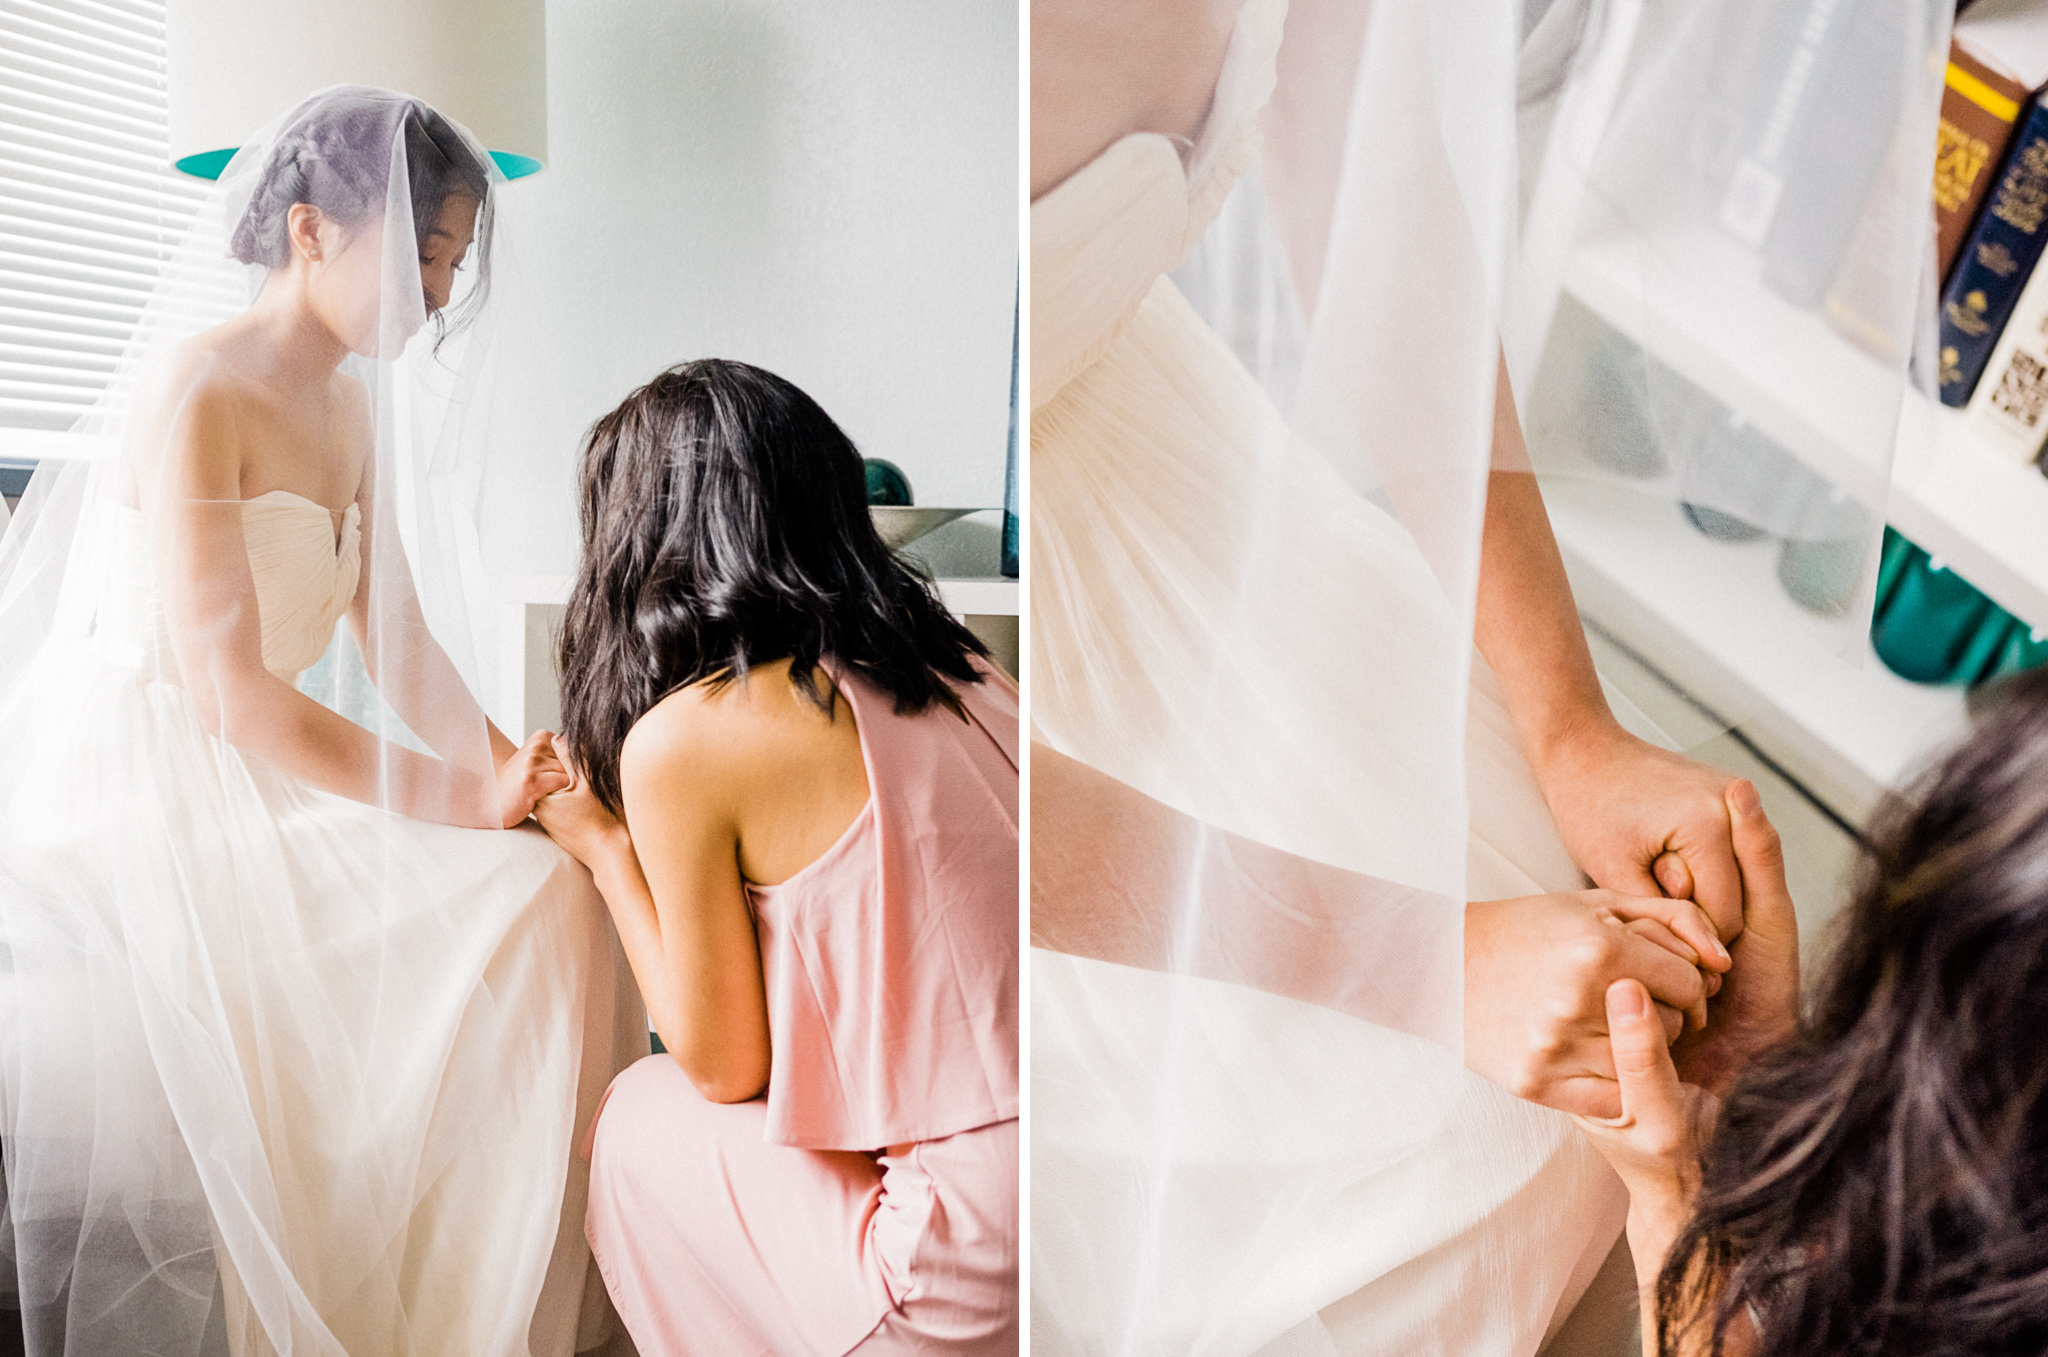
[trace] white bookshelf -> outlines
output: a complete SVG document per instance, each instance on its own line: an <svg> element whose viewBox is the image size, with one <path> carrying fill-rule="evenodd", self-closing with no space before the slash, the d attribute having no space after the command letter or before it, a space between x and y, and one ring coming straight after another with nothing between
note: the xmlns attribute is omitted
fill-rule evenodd
<svg viewBox="0 0 2048 1357"><path fill-rule="evenodd" d="M1517 388L1534 391L1560 297L1570 297L1934 555L2013 615L2048 629L2048 477L1974 438L1963 416L1901 386L1897 373L1839 333L1820 312L1793 306L1764 285L1758 255L1711 223L1654 225L1623 238L1588 234L1588 223L1611 216L1614 205L1588 189L1587 167L1598 163L1647 27L1664 27L1673 12L1638 0L1611 0L1595 49L1554 111L1523 225L1517 287L1503 318ZM1546 479L1545 494L1586 618L1695 695L1842 813L1858 818L1967 719L1966 696L1959 688L1914 685L1885 670L1860 627L1815 619L1777 588L1775 543L1727 544L1694 531L1670 498L1603 481Z"/></svg>
<svg viewBox="0 0 2048 1357"><path fill-rule="evenodd" d="M1962 415L1907 389L1902 408L1897 378L1812 311L1792 307L1762 284L1755 254L1709 226L1673 234L1667 251L1641 243L1601 243L1573 252L1565 269L1564 289L1609 324L1866 505L1881 509L1889 522L2009 611L2035 626L2048 626L2048 477L1975 439Z"/></svg>
<svg viewBox="0 0 2048 1357"><path fill-rule="evenodd" d="M935 581L941 600L950 611L959 616L1019 616L1021 612L1021 588L1019 580L1002 577L941 577Z"/></svg>
<svg viewBox="0 0 2048 1357"><path fill-rule="evenodd" d="M500 579L499 660L497 690L486 705L491 717L507 732L559 727L560 713L553 641L573 582L569 576L519 575ZM940 577L935 581L943 604L963 620L988 617L1018 617L1021 605L1021 588L1018 580L995 576Z"/></svg>
<svg viewBox="0 0 2048 1357"><path fill-rule="evenodd" d="M1962 689L1913 684L1889 672L1872 652L1864 629L1847 621L1829 622L1801 609L1777 586L1775 541L1733 544L1712 540L1690 527L1674 501L1612 482L1577 478L1545 478L1544 493L1580 608L1593 623L1683 685L1719 719L1739 726L1758 747L1835 810L1859 822L1875 807L1884 790L1902 783L1931 752L1963 729L1968 717Z"/></svg>

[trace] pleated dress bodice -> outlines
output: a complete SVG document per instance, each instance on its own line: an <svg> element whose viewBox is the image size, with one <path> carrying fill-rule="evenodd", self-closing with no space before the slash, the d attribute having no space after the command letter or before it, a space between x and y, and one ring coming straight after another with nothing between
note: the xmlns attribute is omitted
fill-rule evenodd
<svg viewBox="0 0 2048 1357"><path fill-rule="evenodd" d="M1286 0L1250 0L1239 14L1204 125L1183 156L1182 143L1161 133L1128 134L1031 204L1033 308L1031 408L1037 410L1106 351L1161 278L1177 266L1220 211L1241 174L1256 160L1260 149L1259 115L1272 95Z"/></svg>
<svg viewBox="0 0 2048 1357"><path fill-rule="evenodd" d="M361 570L361 510L353 503L344 511L338 533L331 510L297 494L279 489L241 502L242 527L261 627L264 668L288 682L319 661L356 592ZM177 682L177 672L153 557L148 519L136 509L118 508L112 564L102 593L95 636L99 648L111 658L152 671L161 680Z"/></svg>

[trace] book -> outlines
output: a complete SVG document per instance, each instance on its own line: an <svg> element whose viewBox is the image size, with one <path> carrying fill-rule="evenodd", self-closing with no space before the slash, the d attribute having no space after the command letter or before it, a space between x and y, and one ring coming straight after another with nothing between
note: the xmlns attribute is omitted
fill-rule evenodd
<svg viewBox="0 0 2048 1357"><path fill-rule="evenodd" d="M2037 102L2027 111L1998 180L1953 269L1940 301L1937 387L1943 404L1960 408L1968 403L2048 237L2048 106Z"/></svg>
<svg viewBox="0 0 2048 1357"><path fill-rule="evenodd" d="M2048 270L2037 266L2028 278L1966 408L1968 423L1985 445L2023 462L2036 461L2048 436Z"/></svg>
<svg viewBox="0 0 2048 1357"><path fill-rule="evenodd" d="M1933 172L1933 203L1938 231L1934 258L1923 261L1925 223L1914 181L1927 183L1926 107L1919 92L1909 96L1889 153L1871 189L1822 308L1833 327L1884 363L1898 361L1918 328L1924 288L1938 295L1961 245L2003 163L2013 129L2031 91L2048 82L2048 0L1979 0L1966 17L1957 20L1942 83L1934 96L1940 100Z"/></svg>
<svg viewBox="0 0 2048 1357"><path fill-rule="evenodd" d="M1933 193L1936 220L1938 276L1945 280L2009 145L2021 109L2032 90L1973 54L1966 45L1967 31L1952 41L1938 121Z"/></svg>

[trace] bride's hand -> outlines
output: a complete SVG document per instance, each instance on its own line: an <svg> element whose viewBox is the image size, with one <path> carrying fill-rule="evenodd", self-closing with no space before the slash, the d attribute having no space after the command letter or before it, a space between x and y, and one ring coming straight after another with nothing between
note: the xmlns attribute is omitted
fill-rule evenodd
<svg viewBox="0 0 2048 1357"><path fill-rule="evenodd" d="M631 850L631 841L625 826L595 797L573 760L564 753L571 780L568 786L538 799L533 812L543 828L566 851L594 871L607 854Z"/></svg>
<svg viewBox="0 0 2048 1357"><path fill-rule="evenodd" d="M1566 848L1596 884L1611 891L1691 899L1707 912L1724 944L1733 945L1743 928L1744 892L1732 845L1730 820L1723 798L1734 779L1729 775L1638 739L1611 721L1604 721L1559 744L1534 771Z"/></svg>
<svg viewBox="0 0 2048 1357"><path fill-rule="evenodd" d="M569 786L573 779L556 751L553 732L540 729L498 766L496 777L499 804L503 817L503 827L509 829L518 825L532 814L539 799Z"/></svg>
<svg viewBox="0 0 2048 1357"><path fill-rule="evenodd" d="M1606 991L1622 978L1640 981L1661 1008L1666 1040L1678 1037L1688 1011L1697 1014L1731 963L1703 912L1690 902L1593 890L1470 903L1467 907L1465 937L1465 1064L1521 1098L1574 1114L1611 1118L1621 1110L1607 1028Z"/></svg>

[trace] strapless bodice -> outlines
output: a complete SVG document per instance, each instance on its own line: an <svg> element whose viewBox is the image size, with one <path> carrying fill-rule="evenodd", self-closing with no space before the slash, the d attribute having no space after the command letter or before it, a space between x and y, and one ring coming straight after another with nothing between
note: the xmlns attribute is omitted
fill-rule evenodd
<svg viewBox="0 0 2048 1357"><path fill-rule="evenodd" d="M242 502L243 533L257 602L265 669L289 682L322 658L336 625L356 593L360 570L360 512L354 503L345 511L338 542L330 509L288 491L273 491ZM175 682L176 671L156 581L147 522L139 510L117 508L113 558L101 599L95 640L108 656L155 671L158 676Z"/></svg>
<svg viewBox="0 0 2048 1357"><path fill-rule="evenodd" d="M1153 132L1127 135L1034 202L1031 211L1033 318L1031 406L1035 411L1103 353L1159 277L1175 268L1221 209L1235 181L1259 154L1259 115L1273 93L1287 0L1247 0L1237 19L1203 129L1184 160L1173 139Z"/></svg>

